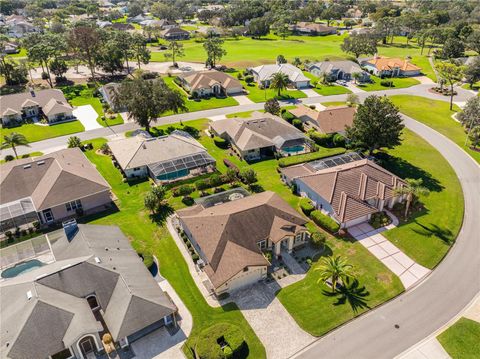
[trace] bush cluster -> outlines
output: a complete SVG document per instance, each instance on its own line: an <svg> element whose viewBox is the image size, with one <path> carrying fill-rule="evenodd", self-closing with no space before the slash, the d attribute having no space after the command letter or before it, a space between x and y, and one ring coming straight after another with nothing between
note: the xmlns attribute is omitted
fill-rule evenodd
<svg viewBox="0 0 480 359"><path fill-rule="evenodd" d="M391 80L381 80L380 83L381 86L388 87L393 87L393 81Z"/></svg>
<svg viewBox="0 0 480 359"><path fill-rule="evenodd" d="M319 248L323 248L325 244L327 237L324 233L318 231L314 231L316 232L311 233L310 240L311 244L315 247Z"/></svg>
<svg viewBox="0 0 480 359"><path fill-rule="evenodd" d="M313 132L309 132L309 137L318 145L324 147L333 147L333 134L323 134L317 131L311 131Z"/></svg>
<svg viewBox="0 0 480 359"><path fill-rule="evenodd" d="M176 187L172 189L172 193L174 197L183 196L187 196L194 192L196 187L190 184L185 184L178 187Z"/></svg>
<svg viewBox="0 0 480 359"><path fill-rule="evenodd" d="M339 228L340 230L340 225L336 222L330 217L324 214L318 210L316 210L312 212L311 211L310 216L315 223L319 226L323 228L332 233L338 232Z"/></svg>
<svg viewBox="0 0 480 359"><path fill-rule="evenodd" d="M310 199L306 198L301 198L300 203L300 207L305 215L309 216L311 212L313 212L315 209Z"/></svg>
<svg viewBox="0 0 480 359"><path fill-rule="evenodd" d="M295 118L296 120L296 118L293 114L288 111L286 111L281 114L281 115L283 119L290 123L292 123Z"/></svg>
<svg viewBox="0 0 480 359"><path fill-rule="evenodd" d="M231 357L236 357L241 355L245 348L246 344L243 333L237 326L227 323L219 323L208 328L201 332L194 344L193 350L198 358L218 359L226 357L227 353ZM231 350L226 351L219 345L222 343L226 343Z"/></svg>
<svg viewBox="0 0 480 359"><path fill-rule="evenodd" d="M224 139L220 137L216 136L213 139L214 142L216 146L223 149L227 148L228 144L228 142Z"/></svg>

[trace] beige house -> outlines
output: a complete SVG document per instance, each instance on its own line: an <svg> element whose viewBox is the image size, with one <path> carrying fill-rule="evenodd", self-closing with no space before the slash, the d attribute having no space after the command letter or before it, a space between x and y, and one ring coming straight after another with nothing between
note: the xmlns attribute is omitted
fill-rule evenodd
<svg viewBox="0 0 480 359"><path fill-rule="evenodd" d="M281 156L287 156L297 154L310 152L311 148L310 143L306 136L298 129L284 120L277 116L266 113L255 112L248 118L231 118L210 122L210 128L213 133L227 140L238 154L246 160L251 161L273 156L276 153Z"/></svg>
<svg viewBox="0 0 480 359"><path fill-rule="evenodd" d="M283 180L288 184L294 184L298 194L311 200L315 207L331 217L340 224L341 228L347 228L368 221L373 213L381 211L386 207L391 209L396 203L404 201L404 196L396 194L395 190L405 185L403 180L370 160L361 158L357 153L348 153L346 154L304 164L283 168L281 171Z"/></svg>
<svg viewBox="0 0 480 359"><path fill-rule="evenodd" d="M88 160L80 149L72 148L59 151L46 155L34 158L29 158L8 162L0 167L1 172L0 193L1 232L35 221L39 221L43 224L49 224L84 214L103 210L112 203L109 185L92 164Z"/></svg>
<svg viewBox="0 0 480 359"><path fill-rule="evenodd" d="M215 70L207 70L205 71L192 72L179 75L176 80L183 88L193 96L201 97L210 96L225 96L243 93L243 88L241 82L226 73Z"/></svg>
<svg viewBox="0 0 480 359"><path fill-rule="evenodd" d="M31 121L36 122L44 118L50 123L62 121L74 120L75 118L72 113L73 109L67 101L62 91L55 89L51 89L36 91L32 89L31 91L22 93L0 96L0 121L3 126L8 126L22 123L26 121Z"/></svg>
<svg viewBox="0 0 480 359"><path fill-rule="evenodd" d="M337 33L337 28L318 23L308 22L299 22L294 25L290 26L291 30L301 35L322 36L329 35Z"/></svg>
<svg viewBox="0 0 480 359"><path fill-rule="evenodd" d="M216 294L232 291L257 282L267 277L267 269L271 264L263 254L268 251L272 251L274 255L279 256L282 250L291 252L293 248L304 244L309 238L309 234L305 226L307 220L290 206L283 199L273 192L268 191L206 208L199 204L179 211L177 213L181 227L190 240L205 265L203 269L208 277Z"/></svg>
<svg viewBox="0 0 480 359"><path fill-rule="evenodd" d="M390 77L404 77L417 76L421 74L421 68L411 63L408 59L394 58L375 56L374 58L361 61L361 66L366 70L372 73L377 76L381 77L385 76Z"/></svg>
<svg viewBox="0 0 480 359"><path fill-rule="evenodd" d="M347 106L336 106L328 107L320 112L303 105L300 105L295 108L288 111L303 122L308 126L313 128L318 131L325 134L340 133L344 133L347 126L351 127L356 113L356 108Z"/></svg>

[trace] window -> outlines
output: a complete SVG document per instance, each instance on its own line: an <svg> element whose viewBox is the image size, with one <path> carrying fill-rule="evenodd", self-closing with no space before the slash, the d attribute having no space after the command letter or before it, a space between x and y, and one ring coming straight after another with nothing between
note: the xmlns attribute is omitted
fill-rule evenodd
<svg viewBox="0 0 480 359"><path fill-rule="evenodd" d="M262 240L262 241L257 242L258 247L262 250L267 248L267 245L266 240Z"/></svg>
<svg viewBox="0 0 480 359"><path fill-rule="evenodd" d="M135 171L139 171L140 169L140 167L136 167L132 170Z"/></svg>
<svg viewBox="0 0 480 359"><path fill-rule="evenodd" d="M69 202L65 203L67 211L73 211L77 209L82 209L82 205L80 200L77 200Z"/></svg>

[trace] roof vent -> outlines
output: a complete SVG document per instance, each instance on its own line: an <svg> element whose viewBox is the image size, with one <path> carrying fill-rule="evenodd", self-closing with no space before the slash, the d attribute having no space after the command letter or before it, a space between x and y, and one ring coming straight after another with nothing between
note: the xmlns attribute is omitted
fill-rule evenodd
<svg viewBox="0 0 480 359"><path fill-rule="evenodd" d="M94 259L97 264L101 263L101 261L99 257L94 257Z"/></svg>
<svg viewBox="0 0 480 359"><path fill-rule="evenodd" d="M26 295L28 300L30 300L33 296L32 291L30 290L28 291L27 291Z"/></svg>
<svg viewBox="0 0 480 359"><path fill-rule="evenodd" d="M38 166L45 164L45 161L43 160L39 161L38 160L37 165L40 165Z"/></svg>
<svg viewBox="0 0 480 359"><path fill-rule="evenodd" d="M77 223L75 219L71 219L62 223L64 231L69 242L73 239L78 232L79 229Z"/></svg>
<svg viewBox="0 0 480 359"><path fill-rule="evenodd" d="M31 168L31 164L26 164L28 165L24 165L23 168L26 169Z"/></svg>

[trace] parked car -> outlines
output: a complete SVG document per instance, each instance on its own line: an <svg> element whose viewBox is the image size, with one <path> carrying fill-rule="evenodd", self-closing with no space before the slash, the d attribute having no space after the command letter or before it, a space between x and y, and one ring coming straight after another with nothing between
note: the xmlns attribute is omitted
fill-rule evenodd
<svg viewBox="0 0 480 359"><path fill-rule="evenodd" d="M336 83L343 86L347 86L347 82L344 80L337 80Z"/></svg>

